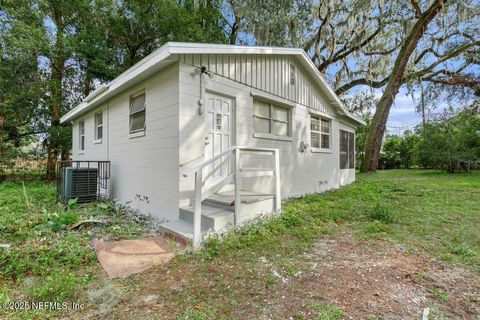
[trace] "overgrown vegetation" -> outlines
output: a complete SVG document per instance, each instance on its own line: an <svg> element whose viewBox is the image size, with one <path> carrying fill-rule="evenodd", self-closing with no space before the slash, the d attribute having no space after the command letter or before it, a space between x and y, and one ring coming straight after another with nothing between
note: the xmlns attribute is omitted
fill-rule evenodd
<svg viewBox="0 0 480 320"><path fill-rule="evenodd" d="M417 167L438 169L450 172L460 172L474 170L480 170L480 105L476 103L459 111L445 110L425 122L425 127L421 123L413 130L407 130L401 135L387 135L383 144L379 160L379 168L384 169L413 168ZM361 157L361 149L365 143L365 134L366 128L360 128L357 134L357 158ZM367 116L368 125L372 119Z"/></svg>
<svg viewBox="0 0 480 320"><path fill-rule="evenodd" d="M408 170L392 170L358 176L358 181L350 186L321 195L309 195L284 204L284 212L280 217L266 219L231 233L223 239L212 237L199 253L177 257L166 268L173 270L192 263L200 277L216 284L211 271L219 266L233 263L237 268L229 276L242 283L261 288L262 292L273 292L281 277L294 277L302 271L297 264L297 256L307 251L321 236L333 239L347 231L361 241L390 241L398 244L402 251L413 254L426 254L456 265L465 266L480 275L480 241L477 227L480 223L478 212L478 196L480 192L480 173L453 175L436 171ZM65 208L55 204L54 185L35 182L25 185L25 192L21 183L0 183L0 243L11 245L0 249L0 301L17 300L90 301L90 294L81 289L93 286L100 280L104 288L107 280L98 278L100 267L88 242L97 237L120 239L137 237L144 234L149 222L127 214L109 203ZM231 287L204 287L201 281L179 295L160 292L160 297L166 301L175 300L176 312L172 317L182 319L198 319L229 318L229 314L241 306L243 298ZM321 299L313 297L310 304L303 307L305 319L342 319L345 313L337 306L323 304ZM141 285L134 280L117 280L113 289L118 291L102 310L114 310L120 293L130 299L134 288ZM69 230L72 223L84 218L92 218L110 223L91 225ZM266 268L278 271L278 275L260 276L258 262ZM443 302L446 295L434 288L430 293ZM37 318L50 317L45 313L36 313ZM229 300L217 299L220 293ZM215 272L215 277L225 276ZM11 313L10 317L22 315ZM90 309L99 307L92 304Z"/></svg>
<svg viewBox="0 0 480 320"><path fill-rule="evenodd" d="M480 245L477 227L480 223L478 212L478 197L480 193L480 173L460 174L454 176L436 171L412 170L392 170L380 172L376 175L360 175L354 185L321 195L308 195L284 205L284 214L279 218L268 219L232 233L223 240L211 239L200 254L209 259L230 254L239 250L260 251L264 252L270 249L277 253L280 247L284 253L303 249L323 234L333 234L339 226L346 226L354 231L359 237L367 239L373 237L401 242L413 252L425 250L444 260L466 265L480 273ZM286 233L290 236L288 243L283 242Z"/></svg>
<svg viewBox="0 0 480 320"><path fill-rule="evenodd" d="M83 206L77 206L72 202L68 207L56 203L54 185L37 182L26 184L9 182L0 184L0 247L0 301L26 299L30 301L71 301L76 295L78 288L91 282L95 278L96 258L89 241L94 238L117 239L134 238L144 234L150 223L149 217L138 217L126 212L110 203L102 203ZM84 219L95 220L99 223L85 225L73 230L69 229L72 225Z"/></svg>

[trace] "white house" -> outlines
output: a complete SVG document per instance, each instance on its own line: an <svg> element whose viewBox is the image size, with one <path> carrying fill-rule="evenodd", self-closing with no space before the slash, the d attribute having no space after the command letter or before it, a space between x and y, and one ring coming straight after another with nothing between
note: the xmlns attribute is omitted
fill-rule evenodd
<svg viewBox="0 0 480 320"><path fill-rule="evenodd" d="M303 50L299 49L272 47L256 47L172 42L166 44L140 61L108 84L100 87L62 118L61 122L73 122L73 160L111 160L111 197L139 211L162 219L166 228L190 238L195 228L195 244L200 239L200 226L218 231L264 212L270 212L280 209L280 200L309 193L321 192L348 184L355 180L354 159L354 135L356 127L363 125L362 120L348 112Z"/></svg>

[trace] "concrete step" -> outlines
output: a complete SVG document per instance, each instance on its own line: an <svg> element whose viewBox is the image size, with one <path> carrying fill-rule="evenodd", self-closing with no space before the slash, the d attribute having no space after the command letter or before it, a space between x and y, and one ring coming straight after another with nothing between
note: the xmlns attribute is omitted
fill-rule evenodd
<svg viewBox="0 0 480 320"><path fill-rule="evenodd" d="M272 194L241 190L241 204L236 223L241 224L255 218L262 214L271 214L274 210L274 195ZM225 210L235 212L235 194L234 190L229 190L227 191L218 192L212 195L203 202L203 204Z"/></svg>
<svg viewBox="0 0 480 320"><path fill-rule="evenodd" d="M234 221L234 213L230 210L226 210L222 208L218 207L210 206L206 204L202 204L202 211L201 222L202 228L213 231L220 231L225 229L233 225ZM193 224L194 208L191 206L180 208L179 213L179 218Z"/></svg>
<svg viewBox="0 0 480 320"><path fill-rule="evenodd" d="M187 240L193 240L193 224L188 222L184 220L178 219L179 220L174 220L161 224L161 226L164 230L163 231L168 234L169 233Z"/></svg>
<svg viewBox="0 0 480 320"><path fill-rule="evenodd" d="M228 187L226 189L212 195L202 202L202 208L201 227L202 236L207 236L214 232L219 232L227 230L234 225L235 195L234 188ZM263 214L271 214L274 210L274 195L263 193L247 191L241 190L241 204L236 221L240 225ZM186 206L179 209L179 219L162 224L166 232L183 238L189 240L193 240L193 219L194 211L193 206Z"/></svg>

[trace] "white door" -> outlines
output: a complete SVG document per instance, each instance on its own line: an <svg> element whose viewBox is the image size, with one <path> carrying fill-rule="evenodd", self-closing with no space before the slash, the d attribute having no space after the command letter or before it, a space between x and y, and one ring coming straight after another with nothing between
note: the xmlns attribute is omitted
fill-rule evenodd
<svg viewBox="0 0 480 320"><path fill-rule="evenodd" d="M205 106L206 116L207 135L205 139L205 159L209 159L221 152L227 149L232 145L233 119L233 103L232 99L219 95L207 93ZM211 173L215 168L220 167L212 175L213 180L220 179L228 175L230 166L228 161L224 161L226 157L215 162L211 165L205 168L204 174L205 176Z"/></svg>

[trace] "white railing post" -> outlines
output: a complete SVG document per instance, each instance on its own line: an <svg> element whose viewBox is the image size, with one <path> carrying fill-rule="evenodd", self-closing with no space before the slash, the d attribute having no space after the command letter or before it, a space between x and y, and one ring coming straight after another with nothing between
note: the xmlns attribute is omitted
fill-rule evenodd
<svg viewBox="0 0 480 320"><path fill-rule="evenodd" d="M197 249L200 245L201 235L201 205L202 199L201 201L202 185L202 169L196 171L195 174L194 206L193 233L193 247Z"/></svg>
<svg viewBox="0 0 480 320"><path fill-rule="evenodd" d="M279 150L275 148L274 152L275 168L275 210L276 212L280 212L281 208L281 192L280 171Z"/></svg>
<svg viewBox="0 0 480 320"><path fill-rule="evenodd" d="M241 181L240 174L240 148L236 148L235 151L235 159L234 166L235 174L234 178L235 182L235 201L234 206L235 204L234 211L234 225L237 225L240 212L241 201L240 196Z"/></svg>

